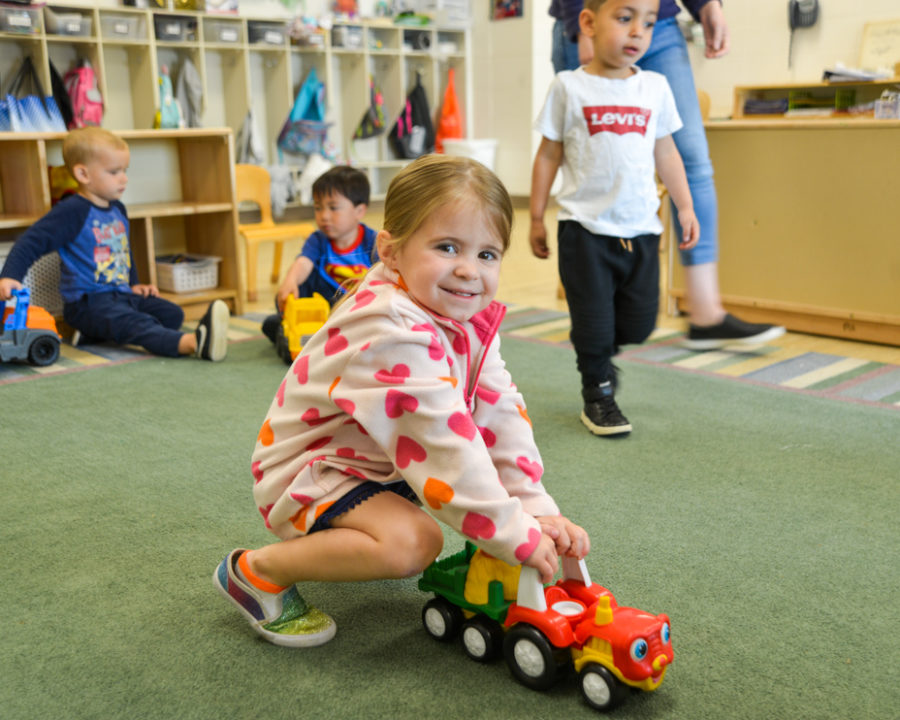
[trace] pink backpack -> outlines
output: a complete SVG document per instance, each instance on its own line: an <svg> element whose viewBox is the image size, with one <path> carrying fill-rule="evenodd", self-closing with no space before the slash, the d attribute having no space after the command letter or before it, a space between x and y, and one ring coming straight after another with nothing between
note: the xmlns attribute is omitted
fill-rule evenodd
<svg viewBox="0 0 900 720"><path fill-rule="evenodd" d="M80 65L67 72L64 78L65 88L71 100L73 113L73 119L68 128L78 128L88 126L97 126L101 124L104 110L102 96L97 88L95 75L92 67L85 60Z"/></svg>

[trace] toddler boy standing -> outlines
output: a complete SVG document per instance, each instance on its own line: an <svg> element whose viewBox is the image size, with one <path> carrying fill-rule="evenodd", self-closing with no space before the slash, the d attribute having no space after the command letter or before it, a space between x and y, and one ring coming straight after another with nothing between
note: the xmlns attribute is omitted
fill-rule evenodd
<svg viewBox="0 0 900 720"><path fill-rule="evenodd" d="M0 300L10 300L12 290L22 287L21 282L30 267L39 257L57 250L61 261L60 292L64 301L63 317L66 323L90 340L140 345L153 354L170 357L189 355L212 361L223 360L227 352L228 307L221 299L211 303L195 332L180 331L185 315L179 306L162 298L154 285L139 283L129 242L129 223L126 210L120 199L127 185L127 172L130 156L127 144L119 137L97 126L70 131L63 144L63 155L66 166L79 186L78 193L62 200L17 240L0 273Z"/></svg>
<svg viewBox="0 0 900 720"><path fill-rule="evenodd" d="M595 55L589 64L556 75L534 127L543 135L535 160L532 175L530 241L536 257L549 257L543 218L551 185L561 164L564 184L559 195L559 270L571 314L571 336L582 380L583 422L593 434L609 437L628 435L632 427L615 402L616 370L611 360L623 344L643 342L655 327L659 301L659 236L663 227L657 215L659 204L654 173L660 176L678 210L678 219L683 231L682 250L695 246L700 232L682 162L671 135L682 126L665 76L638 68L635 63L648 50L660 0L587 0L579 18L581 33L591 39Z"/></svg>

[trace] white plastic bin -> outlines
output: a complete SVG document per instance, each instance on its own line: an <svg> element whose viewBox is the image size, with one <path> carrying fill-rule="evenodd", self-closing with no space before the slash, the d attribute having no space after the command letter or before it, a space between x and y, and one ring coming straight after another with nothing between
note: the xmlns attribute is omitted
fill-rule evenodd
<svg viewBox="0 0 900 720"><path fill-rule="evenodd" d="M480 162L493 171L495 167L496 148L498 143L497 139L445 139L443 142L444 154L471 158Z"/></svg>

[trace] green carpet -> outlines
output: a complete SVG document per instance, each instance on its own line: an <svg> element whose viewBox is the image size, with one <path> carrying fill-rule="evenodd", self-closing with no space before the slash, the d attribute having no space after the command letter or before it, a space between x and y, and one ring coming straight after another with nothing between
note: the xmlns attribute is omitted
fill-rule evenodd
<svg viewBox="0 0 900 720"><path fill-rule="evenodd" d="M0 716L6 720L109 718L439 718L447 720L599 717L584 704L571 677L545 694L515 684L502 662L484 666L467 659L459 645L441 645L424 634L419 615L426 599L411 580L339 585L309 584L302 592L338 621L338 635L328 646L304 651L278 648L258 639L210 585L213 569L229 549L270 542L250 495L249 457L260 423L285 369L264 339L232 344L227 361L217 364L155 358L0 386L0 453L3 459L0 535L5 553L0 594ZM629 439L612 441L591 437L580 424L577 381L571 349L505 337L504 356L527 402L545 460L547 485L563 509L590 531L594 547L586 562L594 580L612 589L620 603L671 614L675 661L658 692L632 696L613 717L704 720L776 718L895 718L900 699L895 670L900 589L898 480L900 417L895 410L834 401L624 360L620 401L636 430ZM458 550L463 542L448 529L445 552Z"/></svg>

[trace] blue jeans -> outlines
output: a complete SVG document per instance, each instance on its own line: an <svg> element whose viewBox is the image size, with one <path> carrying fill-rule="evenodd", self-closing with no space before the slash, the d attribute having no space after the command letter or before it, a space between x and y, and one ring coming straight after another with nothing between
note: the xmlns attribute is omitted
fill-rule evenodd
<svg viewBox="0 0 900 720"><path fill-rule="evenodd" d="M682 265L689 266L716 262L718 254L718 208L716 191L706 137L685 40L675 18L668 18L656 23L650 47L638 64L642 69L656 71L666 77L672 90L678 111L684 125L673 137L683 161L701 232L699 243L693 250L680 251ZM579 67L577 43L565 38L563 22L556 20L553 30L552 60L555 72ZM679 242L682 238L681 226L675 221L674 225Z"/></svg>

